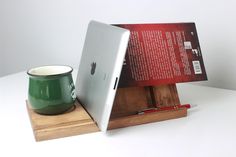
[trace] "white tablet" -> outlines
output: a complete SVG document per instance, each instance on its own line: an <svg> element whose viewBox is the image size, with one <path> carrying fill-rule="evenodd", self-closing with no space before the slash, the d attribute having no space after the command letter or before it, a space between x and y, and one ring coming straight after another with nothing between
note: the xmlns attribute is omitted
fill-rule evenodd
<svg viewBox="0 0 236 157"><path fill-rule="evenodd" d="M107 129L111 112L116 91L127 47L130 33L129 30L94 21L91 21L88 26L86 37L83 49L76 82L76 93L77 97L81 103L97 124L101 131L105 132Z"/></svg>

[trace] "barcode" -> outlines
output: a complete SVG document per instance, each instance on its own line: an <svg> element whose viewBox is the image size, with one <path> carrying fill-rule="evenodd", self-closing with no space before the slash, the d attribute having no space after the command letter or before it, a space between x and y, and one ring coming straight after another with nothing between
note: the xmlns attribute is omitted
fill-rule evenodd
<svg viewBox="0 0 236 157"><path fill-rule="evenodd" d="M194 73L197 74L202 74L201 65L200 67L200 62L198 61L192 61L193 66L194 70Z"/></svg>
<svg viewBox="0 0 236 157"><path fill-rule="evenodd" d="M192 46L190 41L185 41L184 44L184 48L187 49L192 49Z"/></svg>

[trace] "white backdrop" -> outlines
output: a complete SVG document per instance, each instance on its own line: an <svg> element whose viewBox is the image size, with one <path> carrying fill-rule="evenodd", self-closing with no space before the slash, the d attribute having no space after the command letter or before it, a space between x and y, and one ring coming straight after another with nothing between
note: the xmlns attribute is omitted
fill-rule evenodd
<svg viewBox="0 0 236 157"><path fill-rule="evenodd" d="M98 0L100 1L90 0L0 0L0 76L22 71L35 66L49 64L67 64L77 68L79 64L80 57L88 22L93 19L107 23L150 23L183 22L195 22L197 27L199 37L209 81L205 82L201 82L201 84L211 86L232 89L236 89L236 61L235 49L236 41L236 17L235 19L236 11L235 7L236 3L234 0L136 0Z"/></svg>

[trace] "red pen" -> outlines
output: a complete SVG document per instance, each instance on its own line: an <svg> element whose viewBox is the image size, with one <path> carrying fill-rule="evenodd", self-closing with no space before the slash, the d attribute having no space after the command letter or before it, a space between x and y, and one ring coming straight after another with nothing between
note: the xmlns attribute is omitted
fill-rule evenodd
<svg viewBox="0 0 236 157"><path fill-rule="evenodd" d="M139 114L154 113L152 112L166 111L173 110L181 108L187 108L188 109L196 105L184 104L182 105L168 106L161 107L155 108L151 108L145 109L137 113Z"/></svg>

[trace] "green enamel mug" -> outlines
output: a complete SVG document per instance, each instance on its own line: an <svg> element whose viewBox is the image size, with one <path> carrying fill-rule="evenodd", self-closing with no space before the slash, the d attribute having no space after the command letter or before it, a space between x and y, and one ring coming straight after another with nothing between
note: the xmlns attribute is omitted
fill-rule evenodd
<svg viewBox="0 0 236 157"><path fill-rule="evenodd" d="M59 114L63 113L73 107L76 98L75 89L72 77L72 73L73 69L69 66L56 65L52 65L50 66L44 66L33 68L27 71L27 73L29 77L28 100L31 106L34 111L40 114L51 115Z"/></svg>

